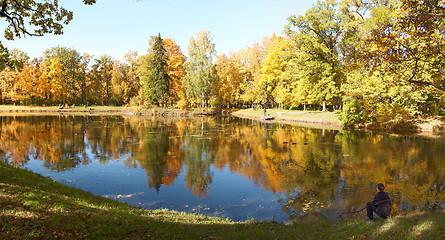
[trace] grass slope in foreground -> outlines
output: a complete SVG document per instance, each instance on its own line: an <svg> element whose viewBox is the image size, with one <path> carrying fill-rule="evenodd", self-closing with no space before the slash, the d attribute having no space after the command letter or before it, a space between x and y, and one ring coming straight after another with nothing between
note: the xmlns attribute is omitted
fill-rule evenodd
<svg viewBox="0 0 445 240"><path fill-rule="evenodd" d="M0 161L0 239L153 239L329 239L388 239L442 239L445 235L445 213L441 211L422 213L413 213L403 216L391 217L387 220L370 223L363 221L352 221L333 226L326 222L314 224L298 223L287 226L283 224L250 221L245 223L235 222L226 219L209 217L203 215L189 214L166 210L146 210L91 194L59 183L26 170L13 167Z"/></svg>

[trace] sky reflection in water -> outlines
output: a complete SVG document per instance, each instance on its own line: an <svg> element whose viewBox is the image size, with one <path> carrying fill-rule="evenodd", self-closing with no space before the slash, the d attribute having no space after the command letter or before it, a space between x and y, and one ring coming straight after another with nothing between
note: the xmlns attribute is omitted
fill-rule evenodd
<svg viewBox="0 0 445 240"><path fill-rule="evenodd" d="M126 117L44 117L28 116L24 117L0 117L0 158L18 166L22 166L63 183L103 196L146 208L165 208L231 218L238 221L244 221L250 219L283 221L299 219L314 220L320 218L319 210L329 213L358 210L375 195L374 185L378 182L384 182L393 200L393 215L409 209L444 208L445 143L444 138L409 137L342 131L316 129L274 124L264 124L249 120L226 118L166 119Z"/></svg>

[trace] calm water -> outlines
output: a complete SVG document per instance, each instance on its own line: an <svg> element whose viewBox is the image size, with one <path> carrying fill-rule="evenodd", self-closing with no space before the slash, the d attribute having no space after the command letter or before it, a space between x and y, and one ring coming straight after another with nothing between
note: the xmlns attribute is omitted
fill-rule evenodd
<svg viewBox="0 0 445 240"><path fill-rule="evenodd" d="M375 196L374 184L384 182L393 200L393 214L413 209L436 209L445 207L445 137L396 136L356 132L316 129L275 124L268 124L234 118L210 118L174 119L123 117L94 117L22 116L18 117L0 117L0 159L52 178L60 182L106 197L149 209L164 208L230 218L239 222L253 218L257 220L291 221L300 219L313 220L321 218L320 211L329 214L360 209ZM347 217L363 217L365 213Z"/></svg>

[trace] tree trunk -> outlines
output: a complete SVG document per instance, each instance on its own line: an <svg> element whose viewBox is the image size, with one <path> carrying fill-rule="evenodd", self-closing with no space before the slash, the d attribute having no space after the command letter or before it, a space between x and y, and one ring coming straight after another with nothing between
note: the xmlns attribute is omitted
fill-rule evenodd
<svg viewBox="0 0 445 240"><path fill-rule="evenodd" d="M204 128L204 121L202 117L201 133L201 136L203 136Z"/></svg>
<svg viewBox="0 0 445 240"><path fill-rule="evenodd" d="M111 105L110 104L109 91L109 81L107 77L106 80L106 88L107 102L107 106Z"/></svg>
<svg viewBox="0 0 445 240"><path fill-rule="evenodd" d="M72 79L72 104L75 104L75 79L74 72L73 70Z"/></svg>
<svg viewBox="0 0 445 240"><path fill-rule="evenodd" d="M83 78L82 83L82 99L83 105L86 105L86 89L85 89L86 87L85 78Z"/></svg>
<svg viewBox="0 0 445 240"><path fill-rule="evenodd" d="M323 110L321 111L326 111L326 99L324 95L322 99L323 103Z"/></svg>
<svg viewBox="0 0 445 240"><path fill-rule="evenodd" d="M304 111L306 111L306 101L304 99Z"/></svg>
<svg viewBox="0 0 445 240"><path fill-rule="evenodd" d="M334 111L340 108L338 106L339 102L338 104L338 98L339 100L338 96L333 96L333 109Z"/></svg>
<svg viewBox="0 0 445 240"><path fill-rule="evenodd" d="M204 91L202 91L202 109L204 109L205 102Z"/></svg>

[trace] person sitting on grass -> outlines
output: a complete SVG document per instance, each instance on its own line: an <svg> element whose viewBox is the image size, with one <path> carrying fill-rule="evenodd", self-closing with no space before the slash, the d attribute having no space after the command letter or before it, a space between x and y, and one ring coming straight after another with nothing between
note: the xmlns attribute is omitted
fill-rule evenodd
<svg viewBox="0 0 445 240"><path fill-rule="evenodd" d="M391 211L391 201L388 195L384 190L385 189L384 184L380 183L376 185L376 188L378 193L377 194L372 202L368 202L366 206L367 211L367 215L368 221L373 221L374 219L373 214L374 212L379 216L385 219L387 218Z"/></svg>

